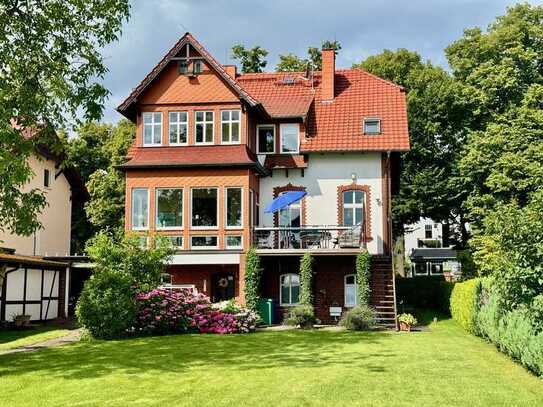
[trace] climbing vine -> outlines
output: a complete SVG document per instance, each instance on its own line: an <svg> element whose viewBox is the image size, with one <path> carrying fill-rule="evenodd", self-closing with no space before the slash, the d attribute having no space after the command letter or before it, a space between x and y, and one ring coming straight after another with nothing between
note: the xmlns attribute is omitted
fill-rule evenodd
<svg viewBox="0 0 543 407"><path fill-rule="evenodd" d="M358 305L369 305L370 299L370 255L367 251L363 251L358 254L356 258L356 279L357 283Z"/></svg>
<svg viewBox="0 0 543 407"><path fill-rule="evenodd" d="M313 262L314 260L312 256L308 251L303 256L300 263L300 292L299 301L300 305L312 305L313 299L312 287L313 271Z"/></svg>
<svg viewBox="0 0 543 407"><path fill-rule="evenodd" d="M259 299L260 299L260 284L261 274L260 259L255 249L252 247L247 252L245 264L245 299L247 308L251 310L256 311Z"/></svg>

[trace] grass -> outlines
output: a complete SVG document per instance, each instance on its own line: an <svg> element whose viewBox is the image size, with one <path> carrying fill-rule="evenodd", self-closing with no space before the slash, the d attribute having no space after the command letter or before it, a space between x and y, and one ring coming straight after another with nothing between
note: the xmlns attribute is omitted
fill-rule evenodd
<svg viewBox="0 0 543 407"><path fill-rule="evenodd" d="M297 331L266 332L243 336L189 335L154 337L105 342L87 342L31 353L0 356L0 398L2 405L25 406L111 406L192 405L234 406L238 405L345 406L359 405L384 406L541 406L543 402L543 382L478 338L468 335L450 319L430 324L431 332L399 333L386 332L356 333L320 330L303 332Z"/></svg>
<svg viewBox="0 0 543 407"><path fill-rule="evenodd" d="M14 330L0 330L0 354L5 351L19 347L32 345L44 341L60 337L67 335L69 331L66 329L55 326L39 326L34 328Z"/></svg>

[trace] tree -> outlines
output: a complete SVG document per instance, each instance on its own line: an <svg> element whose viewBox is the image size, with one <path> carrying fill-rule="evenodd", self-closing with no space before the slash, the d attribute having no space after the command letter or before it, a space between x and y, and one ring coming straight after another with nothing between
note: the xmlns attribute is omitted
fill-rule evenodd
<svg viewBox="0 0 543 407"><path fill-rule="evenodd" d="M244 45L240 44L232 46L232 58L239 60L242 66L241 71L244 73L257 73L262 72L267 64L265 58L269 52L259 46L256 46L251 49L247 49Z"/></svg>
<svg viewBox="0 0 543 407"><path fill-rule="evenodd" d="M322 70L322 49L334 49L337 53L341 48L339 41L324 41L322 47L323 48L312 47L308 47L307 54L308 52L308 58L301 58L291 53L283 55L279 55L280 60L275 69L278 72L303 72L309 67L315 70Z"/></svg>
<svg viewBox="0 0 543 407"><path fill-rule="evenodd" d="M23 235L29 235L40 226L38 215L46 203L43 193L36 189L26 191L22 188L34 176L29 166L28 159L38 144L45 144L50 150L57 151L53 129L63 128L71 118L98 119L101 115L104 101L109 93L99 82L106 71L99 49L118 38L122 22L129 17L128 0L112 0L107 2L92 0L83 2L76 0L50 0L46 2L37 0L19 1L3 1L0 7L0 96L2 102L0 112L0 229ZM12 125L15 118L17 129Z"/></svg>

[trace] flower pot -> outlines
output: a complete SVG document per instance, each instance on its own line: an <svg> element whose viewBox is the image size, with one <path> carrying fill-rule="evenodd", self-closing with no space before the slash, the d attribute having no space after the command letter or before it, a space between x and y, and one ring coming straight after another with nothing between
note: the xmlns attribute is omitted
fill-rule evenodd
<svg viewBox="0 0 543 407"><path fill-rule="evenodd" d="M411 325L406 323L407 322L399 321L400 331L404 331L409 332L411 331Z"/></svg>

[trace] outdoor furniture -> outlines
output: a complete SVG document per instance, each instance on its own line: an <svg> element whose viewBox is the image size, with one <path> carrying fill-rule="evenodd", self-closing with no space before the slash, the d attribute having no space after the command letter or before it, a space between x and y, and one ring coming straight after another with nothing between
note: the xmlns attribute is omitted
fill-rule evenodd
<svg viewBox="0 0 543 407"><path fill-rule="evenodd" d="M338 237L332 240L334 247L345 248L359 248L361 243L361 232L359 227L355 227L350 229L339 232Z"/></svg>
<svg viewBox="0 0 543 407"><path fill-rule="evenodd" d="M321 246L322 234L317 230L309 229L307 230L302 230L300 233L300 240L302 248L320 248Z"/></svg>

